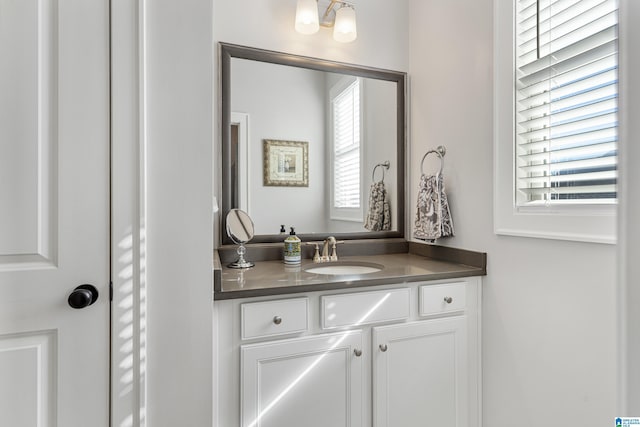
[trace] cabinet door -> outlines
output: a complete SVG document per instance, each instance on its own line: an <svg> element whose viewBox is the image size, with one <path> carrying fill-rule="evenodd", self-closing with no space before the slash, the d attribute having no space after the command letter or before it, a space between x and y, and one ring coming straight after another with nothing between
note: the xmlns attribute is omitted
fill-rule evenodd
<svg viewBox="0 0 640 427"><path fill-rule="evenodd" d="M241 410L243 427L342 427L360 427L362 422L363 375L362 331L348 331L340 333L320 335L241 346Z"/></svg>
<svg viewBox="0 0 640 427"><path fill-rule="evenodd" d="M375 427L453 426L464 427L468 426L468 388L466 334L466 320L463 315L449 318L431 320L373 328L373 414Z"/></svg>

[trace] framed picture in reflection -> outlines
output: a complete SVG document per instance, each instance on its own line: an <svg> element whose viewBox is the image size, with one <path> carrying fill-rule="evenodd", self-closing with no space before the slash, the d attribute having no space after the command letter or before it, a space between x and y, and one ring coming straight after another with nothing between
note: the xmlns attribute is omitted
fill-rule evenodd
<svg viewBox="0 0 640 427"><path fill-rule="evenodd" d="M264 178L263 182L264 186L285 186L308 187L308 142L304 141L288 141L263 139L263 162Z"/></svg>

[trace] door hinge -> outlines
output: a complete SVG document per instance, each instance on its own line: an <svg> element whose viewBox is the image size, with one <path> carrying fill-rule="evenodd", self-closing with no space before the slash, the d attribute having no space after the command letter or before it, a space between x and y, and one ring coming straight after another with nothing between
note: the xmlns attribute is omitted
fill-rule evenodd
<svg viewBox="0 0 640 427"><path fill-rule="evenodd" d="M110 281L109 286L109 298L112 303L113 300L113 285L112 281Z"/></svg>

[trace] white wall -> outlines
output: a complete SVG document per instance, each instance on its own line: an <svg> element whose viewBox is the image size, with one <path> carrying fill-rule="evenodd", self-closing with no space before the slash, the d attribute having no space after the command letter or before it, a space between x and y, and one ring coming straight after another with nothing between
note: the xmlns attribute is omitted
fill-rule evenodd
<svg viewBox="0 0 640 427"><path fill-rule="evenodd" d="M640 28L637 24L640 19L640 2L633 0L621 0L620 5L620 79L621 141L620 145L621 167L621 199L620 209L621 223L619 231L620 253L619 261L621 284L618 299L619 324L620 370L620 391L619 414L640 415L640 309L640 287L637 282L640 275L640 222L640 187L640 169L636 166L640 158L640 146L639 142L640 128L640 79L640 58L637 54L640 50Z"/></svg>
<svg viewBox="0 0 640 427"><path fill-rule="evenodd" d="M213 63L211 0L154 0L144 2L144 86L144 109L146 113L141 121L146 135L147 164L146 210L147 262L146 268L147 284L147 377L146 426L184 426L203 427L212 425L212 222L212 109Z"/></svg>
<svg viewBox="0 0 640 427"><path fill-rule="evenodd" d="M457 237L439 241L443 244L488 252L488 275L483 282L483 419L486 427L583 425L596 427L610 424L616 413L615 393L616 389L616 246L499 236L493 234L493 83L492 79L493 43L492 0L410 0L410 41L412 182L417 182L420 158L426 150L442 144L448 149L445 158L445 180ZM410 208L416 204L416 195L411 187Z"/></svg>

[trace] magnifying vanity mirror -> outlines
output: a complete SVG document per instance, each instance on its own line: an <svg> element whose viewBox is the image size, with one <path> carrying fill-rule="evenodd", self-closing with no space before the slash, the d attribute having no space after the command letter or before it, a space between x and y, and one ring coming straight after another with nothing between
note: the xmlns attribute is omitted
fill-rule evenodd
<svg viewBox="0 0 640 427"><path fill-rule="evenodd" d="M255 225L254 242L281 242L285 236L279 235L280 226L295 227L302 240L321 240L331 235L341 240L398 237L404 237L405 144L405 105L406 73L366 67L228 44L220 43L222 178L221 204L223 227L230 218L227 214L239 208L251 215ZM370 190L375 179L383 175L372 173L378 164L386 164L384 183L391 218L386 229L371 231L364 227L370 208ZM234 240L222 233L222 244L228 244Z"/></svg>
<svg viewBox="0 0 640 427"><path fill-rule="evenodd" d="M245 244L251 240L254 236L254 225L251 219L247 213L238 209L231 209L226 217L226 226L227 236L235 243L239 245L237 249L238 260L228 265L228 267L240 269L253 267L255 264L246 260L244 256L246 252Z"/></svg>

